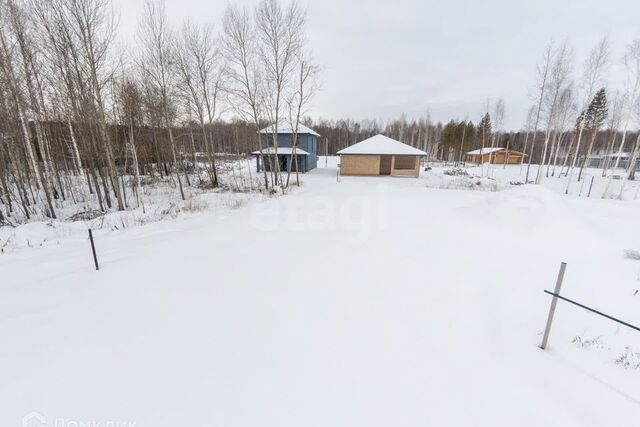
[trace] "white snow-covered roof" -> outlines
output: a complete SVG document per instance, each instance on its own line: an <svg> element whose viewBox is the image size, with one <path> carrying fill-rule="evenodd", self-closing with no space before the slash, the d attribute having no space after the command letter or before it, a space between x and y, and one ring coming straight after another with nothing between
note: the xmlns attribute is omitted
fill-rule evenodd
<svg viewBox="0 0 640 427"><path fill-rule="evenodd" d="M295 132L290 123L279 122L277 132L279 134L292 134ZM298 122L298 127L297 134L309 134L317 136L321 136L318 133L306 126ZM274 131L274 124L273 124L261 130L260 129L260 133L265 134L272 134Z"/></svg>
<svg viewBox="0 0 640 427"><path fill-rule="evenodd" d="M292 147L278 147L276 154L281 155L292 155ZM269 147L258 151L251 152L254 154L260 154L262 151L262 154L274 154L274 147ZM309 155L309 153L301 149L296 147L295 152L296 155Z"/></svg>
<svg viewBox="0 0 640 427"><path fill-rule="evenodd" d="M426 156L427 153L411 146L395 140L380 134L374 136L357 143L337 152L337 154L359 154L363 155L367 154L376 155L409 155Z"/></svg>
<svg viewBox="0 0 640 427"><path fill-rule="evenodd" d="M496 147L492 148L488 147L489 148L484 148L468 152L465 154L472 155L488 154L492 153L505 150L505 148L500 147Z"/></svg>

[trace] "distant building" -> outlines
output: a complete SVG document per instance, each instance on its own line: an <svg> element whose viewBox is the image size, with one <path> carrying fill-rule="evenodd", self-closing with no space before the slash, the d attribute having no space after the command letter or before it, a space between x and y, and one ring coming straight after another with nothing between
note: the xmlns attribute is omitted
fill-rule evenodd
<svg viewBox="0 0 640 427"><path fill-rule="evenodd" d="M603 154L593 154L587 157L586 167L601 168L613 168L617 165L619 169L628 169L631 158L631 154L628 152L617 153ZM640 161L636 165L636 170L640 170Z"/></svg>
<svg viewBox="0 0 640 427"><path fill-rule="evenodd" d="M260 130L261 144L262 150L253 152L257 159L257 170L261 171L262 167L265 166L267 171L275 170L274 163L274 154L278 162L278 167L280 171L288 171L290 166L292 171L296 171L296 163L298 171L302 172L306 172L317 167L317 156L319 140L320 135L313 130L301 124L298 125L297 134L297 140L295 153L292 149L294 135L294 131L289 124L279 124L277 131L277 140L278 148L274 149L273 144L274 124L268 127ZM264 165L261 165L261 157L264 157Z"/></svg>
<svg viewBox="0 0 640 427"><path fill-rule="evenodd" d="M385 176L398 176L419 177L419 171L420 157L428 155L425 152L413 147L382 135L377 135L338 151L340 158L340 175Z"/></svg>
<svg viewBox="0 0 640 427"><path fill-rule="evenodd" d="M471 151L466 153L465 158L466 162L479 164L483 163L502 164L521 164L523 161L526 154L513 150L500 147L496 147L492 148L485 148Z"/></svg>
<svg viewBox="0 0 640 427"><path fill-rule="evenodd" d="M585 164L586 167L590 167L597 168L604 167L605 163L607 163L607 156L606 156L599 154L592 154L588 156L587 156ZM615 164L615 159L613 161ZM627 160L627 158L624 159Z"/></svg>

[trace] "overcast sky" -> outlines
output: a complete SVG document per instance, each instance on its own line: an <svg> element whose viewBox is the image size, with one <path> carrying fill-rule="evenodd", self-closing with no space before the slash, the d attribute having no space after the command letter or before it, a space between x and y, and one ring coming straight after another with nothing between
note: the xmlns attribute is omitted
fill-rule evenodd
<svg viewBox="0 0 640 427"><path fill-rule="evenodd" d="M636 0L583 1L549 0L522 1L508 0L459 1L391 0L331 0L301 1L308 9L308 29L309 45L316 61L323 67L321 91L316 96L311 111L313 118L397 118L403 111L409 117L417 117L429 110L434 120L445 121L453 118L478 120L487 99L503 98L506 105L506 128L520 128L531 100L531 92L535 77L535 65L549 40L561 41L567 37L575 50L575 73L578 78L584 58L595 43L605 34L609 36L612 48L612 62L609 83L613 88L620 87L622 79L620 57L625 47L633 38L640 37L640 2ZM197 22L212 22L218 30L227 0L166 0L168 15L176 25L189 18ZM117 0L119 5L121 34L125 41L135 34L143 0ZM255 4L251 1L240 0L240 4Z"/></svg>

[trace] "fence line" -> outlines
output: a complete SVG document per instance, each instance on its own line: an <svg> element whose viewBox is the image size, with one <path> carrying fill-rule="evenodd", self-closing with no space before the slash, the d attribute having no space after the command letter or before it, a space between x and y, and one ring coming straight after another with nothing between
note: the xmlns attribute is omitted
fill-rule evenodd
<svg viewBox="0 0 640 427"><path fill-rule="evenodd" d="M565 301L580 307L586 310L594 313L609 319L623 325L640 332L640 327L635 326L629 323L616 318L612 316L608 315L590 307L584 305L568 298L547 290L544 290L544 292L557 298Z"/></svg>

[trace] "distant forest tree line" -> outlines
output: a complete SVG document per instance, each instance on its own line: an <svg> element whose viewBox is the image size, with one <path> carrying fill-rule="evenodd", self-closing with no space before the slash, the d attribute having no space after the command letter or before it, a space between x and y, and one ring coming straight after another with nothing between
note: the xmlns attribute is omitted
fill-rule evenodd
<svg viewBox="0 0 640 427"><path fill-rule="evenodd" d="M578 82L571 80L572 52L567 44L548 46L538 65L533 104L521 131L509 132L504 129L505 106L501 99L486 107L476 122L471 120L434 122L428 113L414 120L403 115L394 121L307 118L311 102L320 85L320 69L309 52L306 35L306 11L295 1L283 5L277 0L261 0L252 8L228 5L220 29L187 21L177 28L169 22L163 0L145 0L135 44L125 50L116 44L117 20L110 0L0 0L0 225L13 223L10 218L57 217L56 211L73 203L102 211L144 207L142 186L154 182L169 182L184 201L186 187L220 187L220 169L231 155L245 156L262 147L258 130L273 123L294 129L294 147L300 122L320 133L319 154L331 154L379 132L427 152L427 161L462 162L465 152L478 148L505 147L524 152L528 163L545 165L532 171L536 183L544 176L580 172L593 152L630 153L629 178L633 179L639 152L640 134L633 126L640 116L640 40L633 41L622 58L627 72L627 86L610 96L604 76L610 59L606 37L590 53ZM284 192L290 181L281 177L292 171L261 171L257 189ZM603 173L618 167L608 163ZM269 141L277 147L276 132Z"/></svg>

